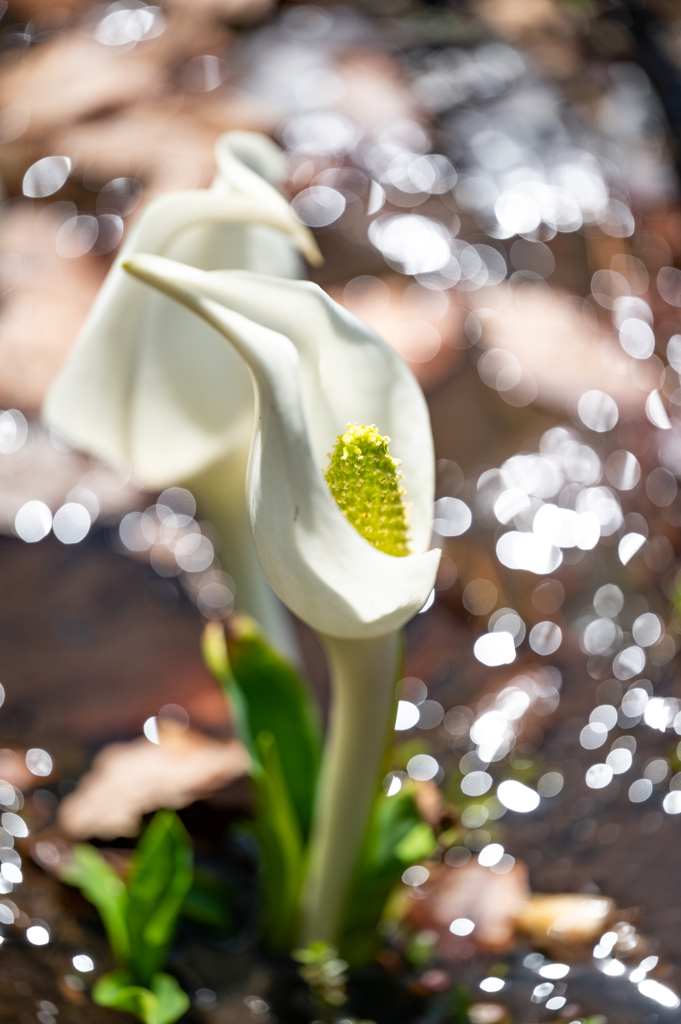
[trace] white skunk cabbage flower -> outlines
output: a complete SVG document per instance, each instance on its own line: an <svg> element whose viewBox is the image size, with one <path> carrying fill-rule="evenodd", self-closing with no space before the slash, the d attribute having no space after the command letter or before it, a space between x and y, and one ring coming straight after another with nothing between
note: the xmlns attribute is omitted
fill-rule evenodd
<svg viewBox="0 0 681 1024"><path fill-rule="evenodd" d="M428 414L423 395L407 366L371 329L312 284L239 271L205 272L157 256L135 255L124 263L127 270L185 305L224 336L250 369L256 397L256 420L250 452L247 489L250 517L258 558L270 583L283 602L321 635L329 658L334 697L309 850L307 874L301 897L301 941L337 942L344 906L379 785L384 756L395 719L395 690L400 660L399 628L423 606L434 584L440 552L429 549L434 481L433 447ZM358 474L359 517L369 519L356 527L350 521L358 509L338 505L332 493L343 499L343 446L352 447L359 434L377 453L384 477ZM411 517L408 536L393 456L399 458ZM384 533L384 522L397 526L379 550L358 531ZM367 497L371 485L390 514L377 523ZM392 455L387 454L385 431L390 434ZM327 483L323 474L333 449Z"/></svg>
<svg viewBox="0 0 681 1024"><path fill-rule="evenodd" d="M46 421L74 445L101 458L128 466L137 481L148 488L158 490L191 478L217 460L248 449L253 423L252 390L243 361L211 331L163 296L153 294L121 268L131 252L163 254L206 269L240 267L288 277L301 275L300 250L313 264L320 259L313 236L295 219L287 202L265 178L277 173L282 154L271 140L254 133L234 132L221 136L216 145L218 173L211 189L170 193L151 201L134 224L94 303L70 355L47 396L43 410Z"/></svg>
<svg viewBox="0 0 681 1024"><path fill-rule="evenodd" d="M273 589L293 612L324 636L351 639L379 638L398 629L422 607L432 589L441 552L430 549L434 459L428 411L420 388L401 358L365 324L326 295L317 285L237 271L207 273L160 257L136 254L124 263L127 270L182 303L222 334L249 368L255 386L257 413L248 473L248 499L254 539L259 560ZM390 436L392 454L399 460L410 510L409 554L402 558L387 554L370 544L340 511L322 474L332 447L351 421L375 425Z"/></svg>
<svg viewBox="0 0 681 1024"><path fill-rule="evenodd" d="M152 291L124 271L122 264L131 251L164 254L201 268L245 268L285 277L301 276L301 252L313 264L321 259L312 235L293 215L287 202L267 180L280 177L284 157L272 141L257 133L231 132L219 138L216 147L218 174L210 189L170 193L151 202L134 224L86 320L73 349L47 396L43 410L47 422L76 446L104 460L126 465L140 484L155 491L181 483L193 491L201 513L213 522L220 556L235 581L237 606L253 615L281 648L295 655L291 629L262 574L254 549L245 501L245 476L254 418L253 392L246 367L237 353L218 338L212 328L163 295Z"/></svg>

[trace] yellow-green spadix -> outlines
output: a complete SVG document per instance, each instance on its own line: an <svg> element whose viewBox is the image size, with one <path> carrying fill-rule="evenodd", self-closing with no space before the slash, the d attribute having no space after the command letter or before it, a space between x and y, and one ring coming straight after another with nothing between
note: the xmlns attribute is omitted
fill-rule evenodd
<svg viewBox="0 0 681 1024"><path fill-rule="evenodd" d="M391 456L389 449L390 438L380 434L375 425L368 426L348 423L346 432L337 439L325 476L332 494L342 512L355 527L375 548L393 556L402 557L409 553L408 536L408 518L398 461Z"/></svg>
<svg viewBox="0 0 681 1024"><path fill-rule="evenodd" d="M136 254L125 261L126 270L184 304L220 332L249 368L254 384L257 412L248 473L249 511L258 558L273 588L293 612L325 636L358 639L383 636L399 628L421 608L432 588L440 552L429 550L433 479L432 439L427 408L418 384L400 357L367 326L332 300L315 284L237 271L207 273L160 257ZM379 550L363 537L339 509L323 476L329 451L350 422L375 425L391 438L391 452L399 460L410 511L410 553L400 558Z"/></svg>

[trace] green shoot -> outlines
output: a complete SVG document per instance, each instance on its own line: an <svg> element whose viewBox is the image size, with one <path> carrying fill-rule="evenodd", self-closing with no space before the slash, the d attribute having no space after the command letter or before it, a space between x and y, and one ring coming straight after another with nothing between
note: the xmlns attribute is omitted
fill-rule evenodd
<svg viewBox="0 0 681 1024"><path fill-rule="evenodd" d="M141 837L125 879L121 879L99 851L87 844L74 845L71 861L61 871L62 880L78 888L100 913L113 954L121 968L99 978L92 991L92 998L96 1004L130 1012L145 1024L171 1024L186 1012L190 1001L173 977L161 972L175 929L180 910L192 883L193 872L191 842L180 820L173 812L162 810L157 813Z"/></svg>

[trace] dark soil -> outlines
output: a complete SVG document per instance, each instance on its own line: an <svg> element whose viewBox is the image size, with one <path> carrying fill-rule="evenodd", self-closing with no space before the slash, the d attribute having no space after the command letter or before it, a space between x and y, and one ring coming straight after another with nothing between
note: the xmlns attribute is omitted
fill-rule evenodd
<svg viewBox="0 0 681 1024"><path fill-rule="evenodd" d="M94 533L79 545L64 546L51 537L35 545L0 537L0 634L6 703L0 712L0 746L44 746L53 754L60 782L27 799L26 814L36 829L50 824L50 802L69 790L102 744L139 735L144 720L170 701L186 707L195 726L221 736L230 730L223 699L202 665L197 646L203 622L176 582L160 579L149 566L116 552L105 531ZM631 804L626 793L633 774L597 792L586 788L583 775L595 757L579 745L579 732L598 700L585 655L569 637L569 619L583 597L608 579L613 551L599 551L560 573L567 593L563 614L565 642L551 661L564 675L560 705L525 737L546 767L560 767L566 777L565 791L528 817L508 812L502 823L505 849L528 863L535 892L601 892L632 911L649 948L669 966L668 982L678 989L681 960L681 898L678 885L680 819L660 812L661 794L655 794L644 806ZM11 895L23 913L19 925L42 919L49 924L53 940L44 948L29 945L21 927L7 928L0 958L0 1022L36 1023L123 1021L122 1015L95 1007L73 984L72 955L85 951L96 960L96 974L112 965L95 913L78 896L31 865L26 854L25 882ZM272 966L254 953L252 921L246 911L238 938L221 938L189 924L182 925L170 966L195 998L192 1018L225 1024L268 1019L249 1010L242 1000L249 994L269 999L275 1009L292 978L289 968L272 981ZM484 693L500 688L510 671L485 669L471 655L481 625L463 609L458 582L408 627L406 674L419 676L444 708L477 702ZM431 396L438 456L461 459L461 435L482 431L475 444L480 460L499 465L500 454L492 455L500 411L490 410L487 396L474 400L479 383L464 365ZM611 1024L656 1024L633 985L578 966L571 974L570 997L581 1004L583 1013L603 1013ZM241 784L183 813L202 859L235 862L224 837L231 822L248 811L249 787ZM408 990L356 980L350 1008L382 1024L410 1020L416 1007ZM528 1002L534 978L514 958L504 1001L516 1008L518 1022L546 1021L549 1012ZM516 411L506 420L508 456L552 423L547 415ZM308 672L323 706L327 704L325 669L316 639L299 627ZM639 767L655 754L669 756L676 737L646 729L637 730ZM486 539L474 526L464 546L446 548L460 568L478 559L484 576ZM442 729L413 735L428 741L445 767L459 758ZM536 580L516 572L505 584L521 614ZM676 670L673 664L656 671L656 693L674 694ZM473 959L457 967L461 981L478 981L486 964ZM308 1011L278 1011L279 1020L304 1023ZM652 573L637 582L648 593L661 585ZM535 656L522 647L514 673ZM660 1008L658 1024L676 1018Z"/></svg>

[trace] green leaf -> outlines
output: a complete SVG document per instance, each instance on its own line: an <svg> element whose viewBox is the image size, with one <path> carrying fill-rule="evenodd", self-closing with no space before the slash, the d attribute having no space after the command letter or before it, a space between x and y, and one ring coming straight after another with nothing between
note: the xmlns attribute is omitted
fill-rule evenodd
<svg viewBox="0 0 681 1024"><path fill-rule="evenodd" d="M233 705L238 733L254 759L254 774L261 768L254 738L267 731L275 738L283 782L299 822L303 839L307 840L310 830L321 751L321 731L315 702L294 668L269 647L252 620L241 615L235 622L236 637L224 643L213 624L204 632L204 654L208 665L220 682Z"/></svg>
<svg viewBox="0 0 681 1024"><path fill-rule="evenodd" d="M469 1024L470 1018L468 1013L472 1001L468 990L465 986L459 985L455 985L452 990L448 1002L449 1002L446 1019L449 1024Z"/></svg>
<svg viewBox="0 0 681 1024"><path fill-rule="evenodd" d="M216 623L208 624L203 635L203 650L207 665L219 681L232 705L237 730L252 758L251 773L256 785L256 800L254 833L259 842L261 858L261 900L264 938L275 949L288 950L295 939L299 912L299 899L304 870L305 846L310 827L321 751L321 734L315 703L293 668L267 646L253 621L242 615L234 623L236 637L225 643L223 627Z"/></svg>
<svg viewBox="0 0 681 1024"><path fill-rule="evenodd" d="M191 841L178 816L171 811L162 810L157 812L138 843L127 883L128 898L127 923L130 947L130 957L127 966L137 982L148 987L152 978L164 963L182 905L191 886L193 874Z"/></svg>
<svg viewBox="0 0 681 1024"><path fill-rule="evenodd" d="M276 740L272 733L262 732L256 738L256 750L263 769L256 777L257 791L255 833L260 845L262 868L261 897L264 936L270 946L286 951L291 947L297 932L299 908L299 896L302 884L305 858L299 823L294 811L283 776Z"/></svg>
<svg viewBox="0 0 681 1024"><path fill-rule="evenodd" d="M430 826L423 822L419 822L413 826L395 848L394 852L396 860L399 864L400 872L408 866L420 862L432 853L435 842L433 831Z"/></svg>
<svg viewBox="0 0 681 1024"><path fill-rule="evenodd" d="M190 1000L187 994L183 991L175 978L165 973L157 973L154 977L152 983L152 989L158 1001L158 1011L156 1019L145 1024L172 1024L176 1021L186 1012L190 1005Z"/></svg>
<svg viewBox="0 0 681 1024"><path fill-rule="evenodd" d="M354 966L370 962L374 957L380 944L377 927L390 894L406 868L428 856L434 848L435 838L430 827L421 820L411 788L407 788L389 798L382 791L378 796L360 862L346 906L340 945L341 956Z"/></svg>
<svg viewBox="0 0 681 1024"><path fill-rule="evenodd" d="M218 873L206 869L194 868L194 882L185 899L181 910L182 916L224 933L233 934L236 929L233 912L236 895L232 886Z"/></svg>
<svg viewBox="0 0 681 1024"><path fill-rule="evenodd" d="M88 844L78 844L72 848L70 861L60 870L60 878L68 884L80 889L84 897L96 907L102 919L114 957L122 964L127 964L129 956L129 944L126 920L128 897L124 883L98 850Z"/></svg>
<svg viewBox="0 0 681 1024"><path fill-rule="evenodd" d="M201 638L202 652L206 666L220 685L233 713L236 732L251 756L252 766L252 776L261 767L258 762L251 731L246 699L233 674L229 658L224 628L220 622L214 621L206 625Z"/></svg>
<svg viewBox="0 0 681 1024"><path fill-rule="evenodd" d="M162 973L156 973L151 980L151 989L135 984L131 975L125 971L115 971L100 977L92 991L93 1001L98 1005L113 1008L131 1013L145 1024L172 1024L186 1012L190 1005L190 999L172 976Z"/></svg>

